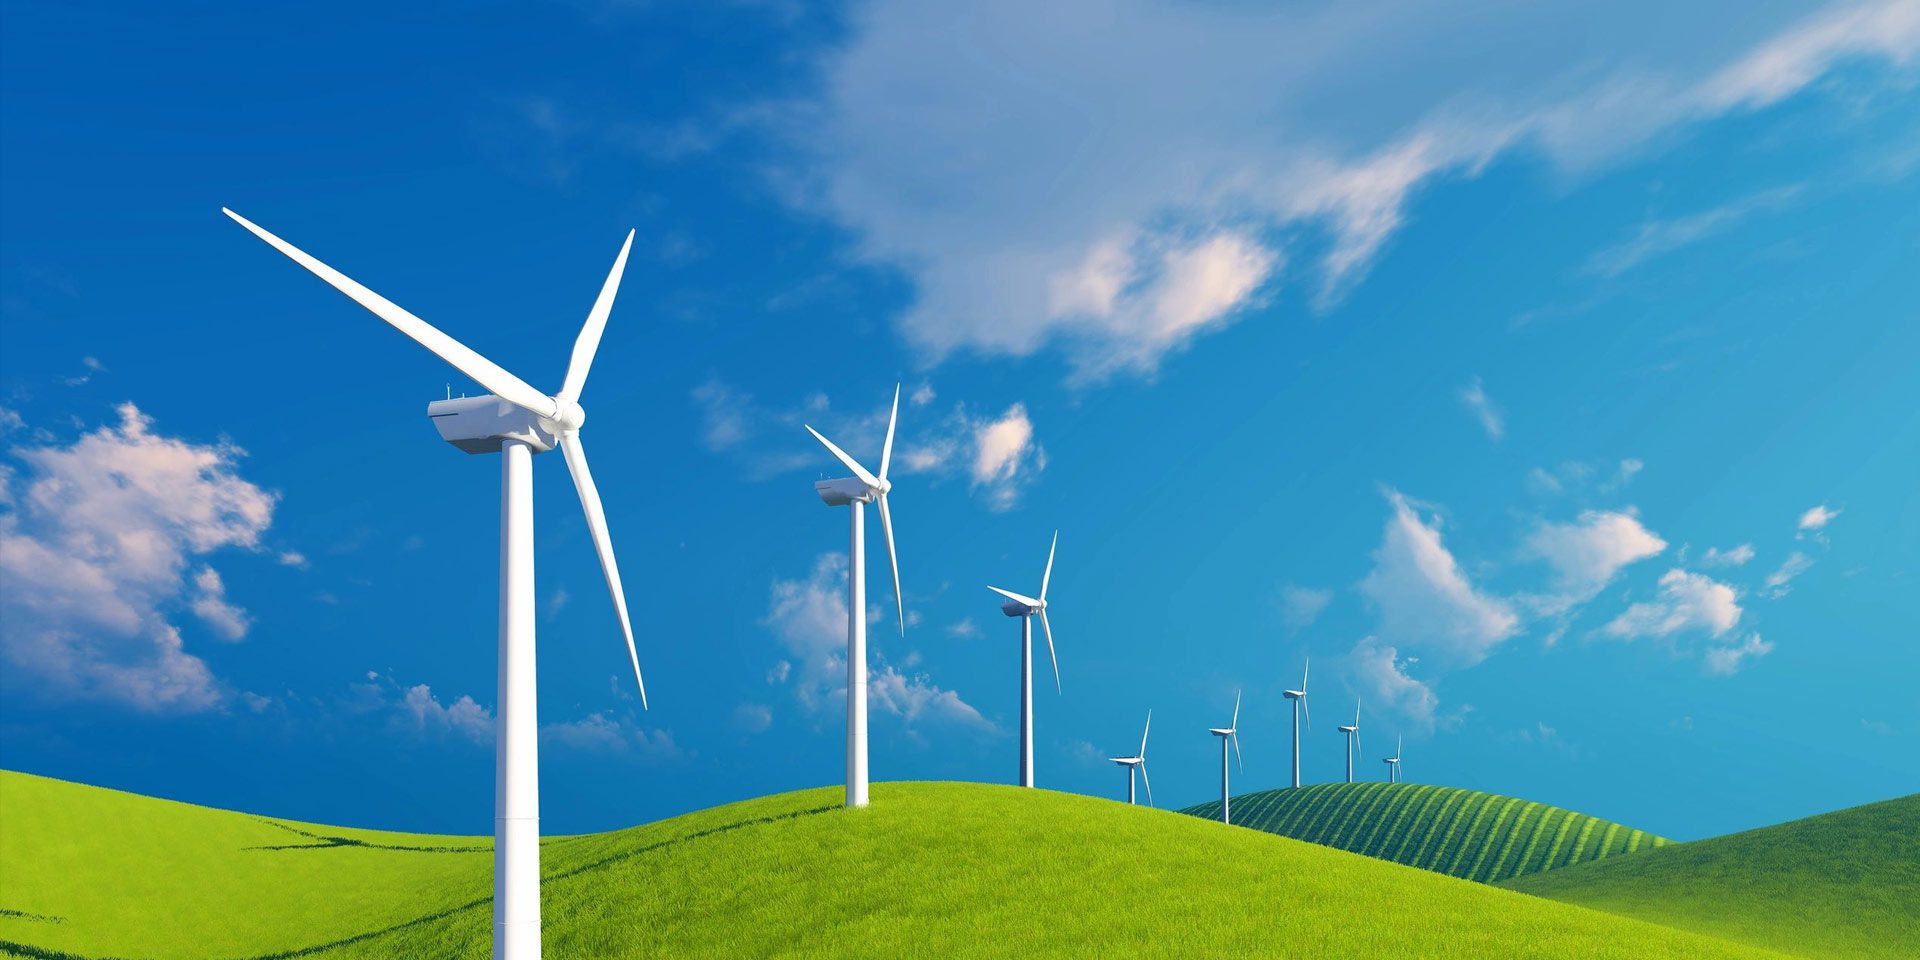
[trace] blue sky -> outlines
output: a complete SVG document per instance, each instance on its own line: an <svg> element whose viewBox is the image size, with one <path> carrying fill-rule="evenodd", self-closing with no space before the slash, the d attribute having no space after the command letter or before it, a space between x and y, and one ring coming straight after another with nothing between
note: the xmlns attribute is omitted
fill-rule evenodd
<svg viewBox="0 0 1920 960"><path fill-rule="evenodd" d="M1049 535L1061 531L1051 600L1065 691L1036 690L1039 783L1117 797L1120 753L1154 710L1149 762L1162 806L1213 796L1216 726L1244 687L1245 788L1280 786L1287 772L1285 689L1313 656L1306 777L1341 776L1338 718L1364 697L1365 772L1403 734L1408 778L1520 794L1687 839L1916 791L1920 447L1920 4L1908 3L1482 7L1443 15L1411 3L969 5L546 4L404 14L347 4L329 12L6 2L0 88L0 463L0 762L11 768L309 820L484 834L491 822L498 466L438 442L422 406L469 383L218 215L227 204L550 390L623 234L637 228L635 254L582 402L654 703L641 713L580 512L557 459L536 461L544 829L605 829L752 795L840 781L845 515L819 505L810 483L833 468L802 422L874 459L894 383L905 384L894 505L911 626L873 628L875 778L1013 779L1019 635L984 584L1036 590Z"/></svg>

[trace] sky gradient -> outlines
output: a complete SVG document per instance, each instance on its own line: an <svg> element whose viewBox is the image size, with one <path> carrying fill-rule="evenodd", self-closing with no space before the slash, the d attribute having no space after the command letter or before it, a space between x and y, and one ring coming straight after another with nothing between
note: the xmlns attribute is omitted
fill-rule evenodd
<svg viewBox="0 0 1920 960"><path fill-rule="evenodd" d="M1486 5L1442 17L1419 4L861 4L495 4L429 14L346 4L324 19L276 10L5 2L0 64L0 765L307 821L482 834L492 821L498 463L440 443L423 405L474 386L219 215L229 205L544 389L556 389L576 332L627 229L639 238L582 403L653 704L642 713L583 520L557 457L535 460L544 830L601 830L769 792L841 782L846 515L821 506L810 483L839 473L803 422L873 463L895 383L904 388L893 497L910 625L893 629L884 565L870 564L874 778L1014 779L1019 635L985 584L1036 591L1050 535L1061 532L1050 602L1064 690L1035 689L1038 784L1113 797L1148 708L1155 712L1148 762L1162 807L1214 798L1219 726L1244 688L1245 790L1285 783L1288 688L1312 656L1306 779L1341 776L1341 724L1361 698L1366 777L1403 734L1406 778L1522 795L1687 840L1920 790L1920 644L1920 97L1920 4Z"/></svg>

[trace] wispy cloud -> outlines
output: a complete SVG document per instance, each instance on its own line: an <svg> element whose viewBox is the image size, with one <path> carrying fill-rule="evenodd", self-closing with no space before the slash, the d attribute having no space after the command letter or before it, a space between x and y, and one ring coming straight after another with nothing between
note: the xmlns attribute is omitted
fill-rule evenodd
<svg viewBox="0 0 1920 960"><path fill-rule="evenodd" d="M1720 206L1680 217L1647 220L1638 227L1634 236L1623 242L1598 251L1587 261L1587 272L1606 278L1616 277L1650 260L1717 235L1756 213L1781 209L1799 195L1801 188L1795 185L1760 192Z"/></svg>
<svg viewBox="0 0 1920 960"><path fill-rule="evenodd" d="M1294 273L1322 309L1340 301L1409 221L1413 197L1443 178L1476 176L1493 161L1516 153L1542 156L1573 175L1659 143L1661 133L1782 102L1849 62L1908 65L1920 44L1912 0L1837 6L1789 22L1776 11L1752 11L1735 28L1707 8L1676 10L1663 31L1647 31L1636 9L1600 6L1575 13L1510 4L1464 12L1411 3L1294 5L1279 11L1228 5L1091 2L1041 10L1010 0L959 5L913 2L861 6L817 66L818 96L760 114L803 158L781 178L796 206L825 214L854 232L859 257L905 270L917 296L899 324L907 340L932 359L956 351L1024 355L1055 344L1068 354L1072 378L1151 372L1163 357L1251 312L1286 281L1290 248L1306 262ZM1708 212L1648 227L1599 265L1615 272L1723 228L1738 214ZM1524 35L1529 56L1489 56L1490 48ZM1677 33L1701 39L1679 47L1654 42ZM913 136L900 136L900 117L914 117ZM1357 74L1394 81L1355 86Z"/></svg>
<svg viewBox="0 0 1920 960"><path fill-rule="evenodd" d="M1752 560L1756 552L1750 543L1744 543L1725 550L1711 546L1699 559L1700 565L1711 567L1734 567L1743 566Z"/></svg>
<svg viewBox="0 0 1920 960"><path fill-rule="evenodd" d="M1674 568L1660 578L1660 595L1656 599L1633 604L1602 628L1605 634L1616 638L1663 637L1686 631L1700 631L1716 638L1725 634L1738 623L1743 613L1736 591L1729 585L1715 581L1705 575Z"/></svg>
<svg viewBox="0 0 1920 960"><path fill-rule="evenodd" d="M1767 576L1762 587L1762 595L1773 600L1782 597L1790 592L1792 582L1812 566L1814 561L1804 553L1797 550L1789 554L1779 567Z"/></svg>
<svg viewBox="0 0 1920 960"><path fill-rule="evenodd" d="M1460 398L1478 421L1491 440L1499 441L1504 437L1505 427L1503 415L1486 393L1481 378L1477 376L1460 391Z"/></svg>
<svg viewBox="0 0 1920 960"><path fill-rule="evenodd" d="M1282 588L1281 600L1283 620L1288 629L1294 631L1302 630L1314 623L1333 600L1333 592L1328 589L1288 584Z"/></svg>
<svg viewBox="0 0 1920 960"><path fill-rule="evenodd" d="M1731 645L1710 647L1705 653L1703 663L1704 669L1709 675L1729 676L1737 672L1749 661L1767 655L1774 650L1773 644L1765 640L1756 632Z"/></svg>

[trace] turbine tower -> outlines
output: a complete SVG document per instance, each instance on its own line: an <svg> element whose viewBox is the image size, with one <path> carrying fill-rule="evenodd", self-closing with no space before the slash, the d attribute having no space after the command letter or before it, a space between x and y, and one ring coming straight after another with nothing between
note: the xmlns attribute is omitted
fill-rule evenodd
<svg viewBox="0 0 1920 960"><path fill-rule="evenodd" d="M1130 805L1136 803L1134 770L1138 768L1140 781L1145 785L1149 806L1153 805L1150 782L1144 763L1144 753L1151 722L1151 710L1149 710L1139 751L1135 756L1110 758L1113 762L1126 768L1128 777L1127 798Z"/></svg>
<svg viewBox="0 0 1920 960"><path fill-rule="evenodd" d="M1229 795L1230 789L1227 753L1228 742L1231 741L1235 758L1239 763L1244 774L1244 767L1237 735L1237 717L1242 695L1237 691L1232 720L1227 728L1210 728L1210 734L1220 738L1222 746L1221 771L1221 809L1220 814L1222 823L1230 823L1229 804Z"/></svg>
<svg viewBox="0 0 1920 960"><path fill-rule="evenodd" d="M1389 783L1400 783L1401 743L1401 739L1397 737L1395 756L1388 758L1384 758L1383 763L1387 764L1389 769Z"/></svg>
<svg viewBox="0 0 1920 960"><path fill-rule="evenodd" d="M1047 614L1047 594L1057 542L1057 530L1053 539L1038 598L1031 598L993 586L987 588L1008 599L1001 607L1004 615L1021 619L1021 703L1020 752L1018 782L1021 787L1034 787L1032 736L1032 666L1031 623L1033 616L1038 615L1042 623L1056 680L1056 692L1060 692L1060 680L1056 655Z"/></svg>
<svg viewBox="0 0 1920 960"><path fill-rule="evenodd" d="M1310 730L1310 712L1306 710L1306 695L1307 676L1311 661L1305 661L1303 665L1302 683L1299 689L1284 690L1284 695L1293 704L1293 740L1291 785L1297 789L1301 785L1300 762L1300 726L1303 712L1307 713L1307 722Z"/></svg>
<svg viewBox="0 0 1920 960"><path fill-rule="evenodd" d="M848 622L846 730L846 807L865 807L869 801L868 765L866 619L864 557L864 504L876 503L885 536L893 580L901 634L904 638L904 610L887 495L892 487L887 478L897 418L899 388L897 384L877 477L809 425L805 428L837 459L854 473L854 477L817 481L814 487L827 506L849 506L851 528L848 585Z"/></svg>
<svg viewBox="0 0 1920 960"><path fill-rule="evenodd" d="M1360 745L1359 732L1360 702L1357 697L1355 718L1352 725L1344 725L1337 728L1340 732L1347 735L1346 741L1346 783L1354 783L1354 762Z"/></svg>
<svg viewBox="0 0 1920 960"><path fill-rule="evenodd" d="M426 410L443 439L469 454L502 454L502 476L494 872L493 956L498 960L537 960L541 951L533 528L531 457L559 447L579 496L620 623L645 709L646 699L624 595L601 502L578 434L586 415L578 401L615 298L634 235L630 231L574 345L562 387L550 397L414 315L228 209L221 208L234 221L490 391L490 395L433 401Z"/></svg>

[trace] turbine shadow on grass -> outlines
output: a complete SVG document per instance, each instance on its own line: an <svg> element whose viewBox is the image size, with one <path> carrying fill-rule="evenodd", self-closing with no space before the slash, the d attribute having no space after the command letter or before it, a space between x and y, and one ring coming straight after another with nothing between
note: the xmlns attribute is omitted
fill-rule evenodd
<svg viewBox="0 0 1920 960"><path fill-rule="evenodd" d="M771 824L844 809L841 805L832 804L721 825L624 851L557 873L542 875L542 883L565 879L605 868L617 863L668 848L749 827ZM241 960L292 960L363 942L488 906L493 899L491 895L383 928L316 945L249 957ZM127 960L119 957L93 957L4 940L0 940L0 951L37 960ZM446 851L465 850L470 848L422 848L382 846L349 841L341 843L295 845L296 849L347 846L364 846L383 849ZM276 823L273 825L309 836L318 836ZM251 849L289 849L283 846ZM329 841L343 838L320 837Z"/></svg>
<svg viewBox="0 0 1920 960"><path fill-rule="evenodd" d="M343 847L359 847L371 849L412 852L443 853L485 852L491 850L491 846L415 846L371 843L351 838L318 834L303 830L273 820L261 819L263 823L320 842L308 843L254 846L241 849L267 851L329 849Z"/></svg>

